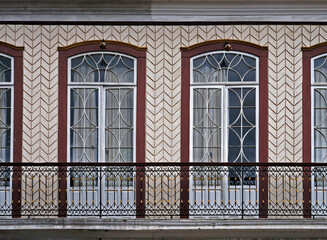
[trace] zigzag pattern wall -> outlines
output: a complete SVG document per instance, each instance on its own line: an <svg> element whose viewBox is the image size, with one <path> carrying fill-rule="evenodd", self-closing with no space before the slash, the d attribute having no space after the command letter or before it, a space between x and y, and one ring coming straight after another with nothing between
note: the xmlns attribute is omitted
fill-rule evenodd
<svg viewBox="0 0 327 240"><path fill-rule="evenodd" d="M147 47L146 112L146 162L176 162L180 161L181 66L181 60L180 47L185 47L201 42L218 39L234 39L246 41L269 47L268 71L269 80L269 162L302 162L302 58L301 47L308 46L327 41L327 26L277 25L187 26L121 26L31 25L0 25L0 40L17 46L24 46L24 74L23 133L23 162L57 162L58 118L58 46L65 46L78 42L103 39L126 42L142 47Z"/></svg>

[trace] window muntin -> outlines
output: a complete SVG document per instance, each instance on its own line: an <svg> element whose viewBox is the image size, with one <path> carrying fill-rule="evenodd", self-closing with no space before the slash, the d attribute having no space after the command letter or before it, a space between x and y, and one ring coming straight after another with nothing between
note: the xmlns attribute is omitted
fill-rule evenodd
<svg viewBox="0 0 327 240"><path fill-rule="evenodd" d="M257 162L258 160L258 99L258 58L252 55L238 52L232 52L218 51L204 54L195 57L191 59L191 92L190 97L191 101L190 148L190 161L197 162L220 162L224 161L233 162Z"/></svg>
<svg viewBox="0 0 327 240"><path fill-rule="evenodd" d="M95 52L75 56L69 59L69 105L68 114L69 118L68 141L69 142L68 157L71 162L135 162L136 110L136 59L122 54L106 52L104 53Z"/></svg>

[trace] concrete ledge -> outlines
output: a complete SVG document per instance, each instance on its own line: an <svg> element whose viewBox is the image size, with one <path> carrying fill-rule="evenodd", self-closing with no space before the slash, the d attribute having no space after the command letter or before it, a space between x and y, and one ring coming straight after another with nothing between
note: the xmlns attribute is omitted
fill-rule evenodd
<svg viewBox="0 0 327 240"><path fill-rule="evenodd" d="M265 14L262 13L266 11L257 11L258 14L250 13L246 15L227 11L223 13L214 15L208 13L207 15L194 13L193 15L182 14L178 15L160 14L145 14L135 15L135 13L127 14L94 13L94 14L81 12L77 14L72 13L68 14L51 13L47 14L38 13L28 14L17 11L16 14L11 11L5 13L0 10L0 23L13 24L78 24L95 24L100 25L123 24L160 24L171 24L175 25L186 24L209 24L254 23L261 24L274 23L278 23L282 24L286 23L307 24L317 23L326 24L326 11L324 8L323 13L320 11L312 11L305 14L297 13L285 13L285 14L269 12Z"/></svg>
<svg viewBox="0 0 327 240"><path fill-rule="evenodd" d="M300 238L304 239L317 238L327 238L327 227L326 220L322 219L285 219L281 220L269 219L257 219L237 220L215 219L160 220L142 219L109 219L85 218L50 219L0 219L0 239L104 239L205 239L240 238L244 239L259 238Z"/></svg>

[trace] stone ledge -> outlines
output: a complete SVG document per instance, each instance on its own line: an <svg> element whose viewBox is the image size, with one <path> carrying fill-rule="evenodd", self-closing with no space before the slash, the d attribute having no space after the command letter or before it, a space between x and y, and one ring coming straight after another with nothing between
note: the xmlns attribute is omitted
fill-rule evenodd
<svg viewBox="0 0 327 240"><path fill-rule="evenodd" d="M49 218L45 219L0 219L0 239L104 239L181 239L236 238L319 238L327 238L327 227L326 220L322 219L284 219L280 220L270 219L253 219L239 220L217 219L184 219L178 220L174 219L170 220L132 219L109 219L87 218L72 218L62 219Z"/></svg>

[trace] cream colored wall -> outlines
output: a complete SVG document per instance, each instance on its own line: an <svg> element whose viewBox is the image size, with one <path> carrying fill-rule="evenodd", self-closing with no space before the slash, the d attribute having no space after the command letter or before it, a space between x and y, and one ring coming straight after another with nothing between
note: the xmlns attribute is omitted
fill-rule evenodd
<svg viewBox="0 0 327 240"><path fill-rule="evenodd" d="M57 162L58 118L58 46L65 46L78 42L103 39L126 42L142 47L147 47L146 120L146 162L180 162L180 137L181 77L181 58L180 47L185 47L201 42L217 39L235 39L247 41L268 47L269 51L269 161L274 162L283 161L302 162L302 58L301 47L313 45L327 40L327 26L277 25L191 26L98 26L52 25L0 25L0 40L14 45L25 47L24 55L23 152L23 162Z"/></svg>

